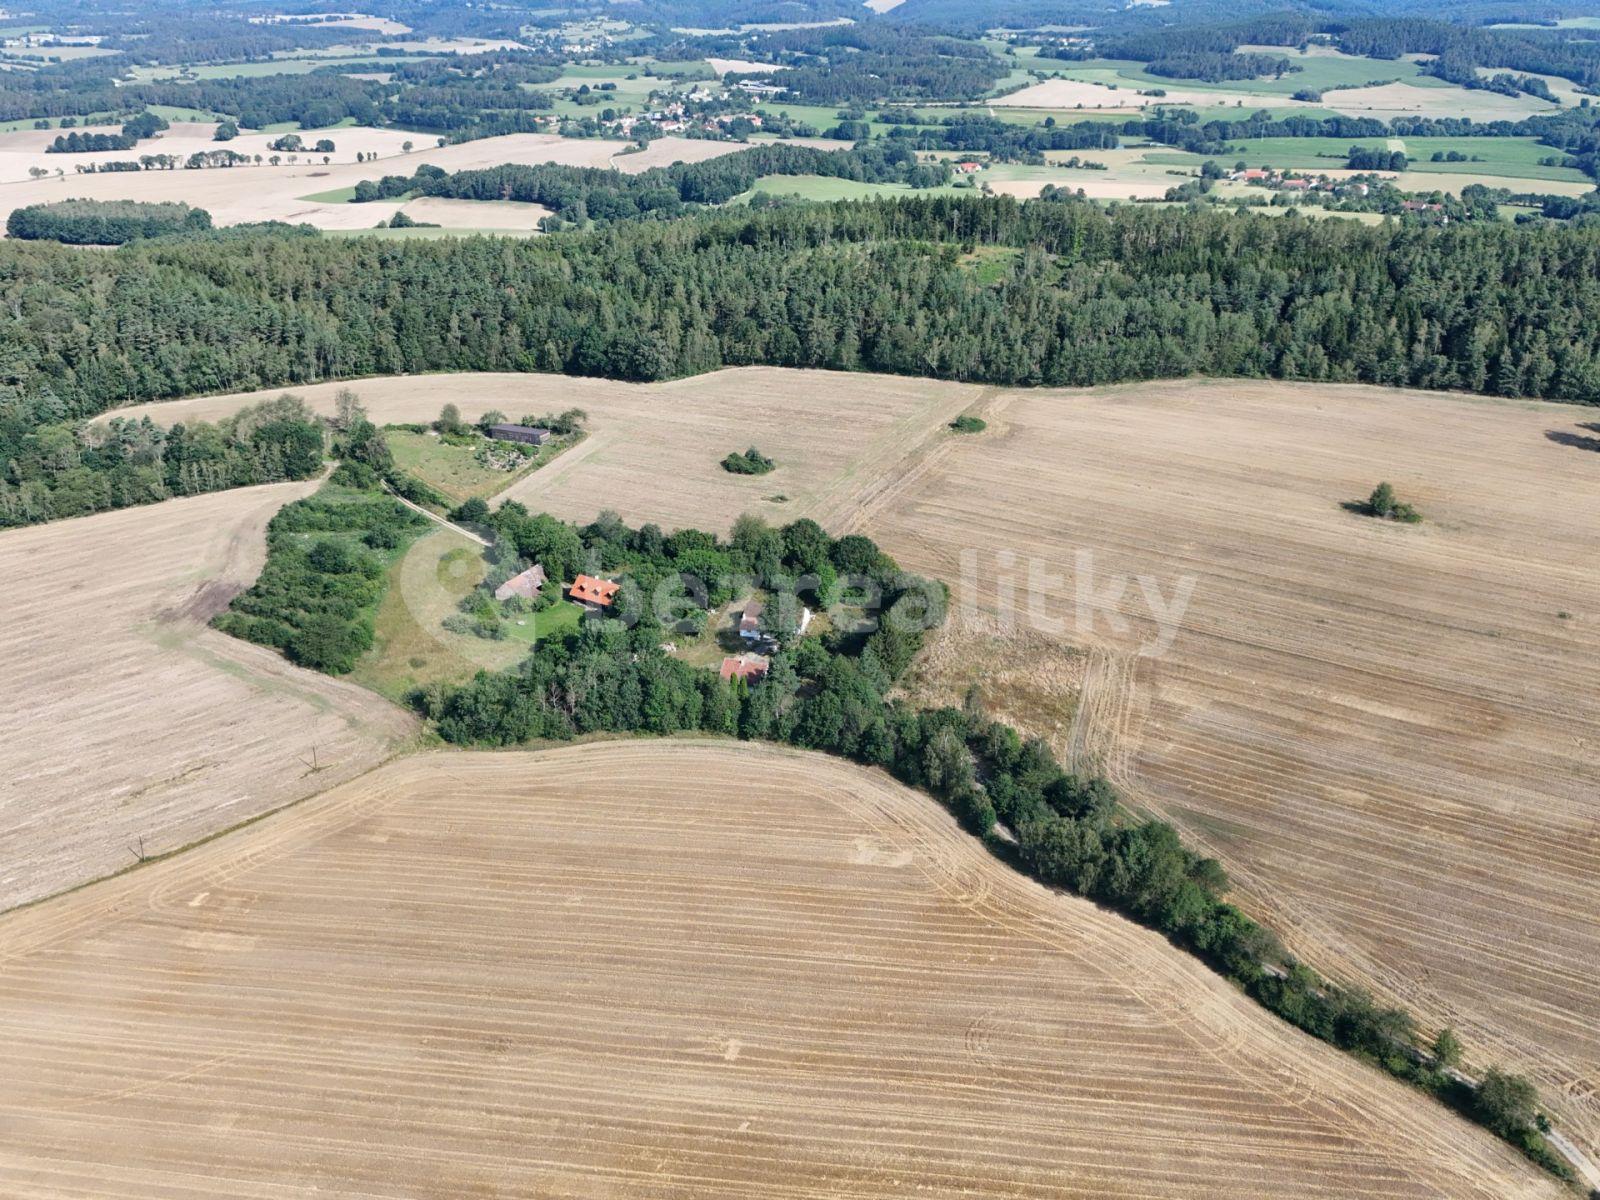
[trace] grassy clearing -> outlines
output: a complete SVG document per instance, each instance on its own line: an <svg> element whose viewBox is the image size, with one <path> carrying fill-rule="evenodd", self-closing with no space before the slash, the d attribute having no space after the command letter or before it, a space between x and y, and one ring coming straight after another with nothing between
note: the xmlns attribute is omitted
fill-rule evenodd
<svg viewBox="0 0 1600 1200"><path fill-rule="evenodd" d="M1010 247L981 247L962 257L961 262L981 284L990 285L998 283L1009 276L1015 263L1021 258L1022 250Z"/></svg>
<svg viewBox="0 0 1600 1200"><path fill-rule="evenodd" d="M515 664L526 651L526 645L491 641L444 630L442 621L457 611L457 605L483 580L486 570L480 547L459 534L438 526L418 539L389 567L386 589L375 616L373 648L363 656L348 678L400 704L415 689L437 683L462 684L480 669L504 669Z"/></svg>
<svg viewBox="0 0 1600 1200"><path fill-rule="evenodd" d="M584 612L582 607L569 601L562 601L540 612L508 618L504 624L509 640L528 645L544 639L575 631L583 618Z"/></svg>
<svg viewBox="0 0 1600 1200"><path fill-rule="evenodd" d="M1483 176L1486 183L1520 180L1544 180L1583 183L1588 178L1573 168L1542 165L1538 159L1561 153L1528 137L1460 137L1456 138L1362 139L1273 137L1234 142L1236 149L1215 157L1229 164L1241 161L1252 167L1268 166L1298 170L1321 171L1342 170L1351 145L1382 149L1392 140L1401 142L1406 153L1412 157L1409 171ZM1152 150L1144 156L1149 163L1191 166L1205 161L1203 156L1175 150ZM1434 152L1453 152L1484 161L1429 162Z"/></svg>
<svg viewBox="0 0 1600 1200"><path fill-rule="evenodd" d="M354 185L299 197L299 199L309 202L326 203L348 203L354 201L355 191Z"/></svg>
<svg viewBox="0 0 1600 1200"><path fill-rule="evenodd" d="M478 450L495 445L507 454L518 453L505 443L496 443L479 436L470 444L453 444L436 435L391 428L386 431L386 437L398 467L444 494L456 505L474 497L487 498L503 490L575 444L579 438L556 439L529 455L515 471L503 471L479 462Z"/></svg>
<svg viewBox="0 0 1600 1200"><path fill-rule="evenodd" d="M392 66L396 60L389 58L363 57L346 59L324 57L278 59L253 62L194 65L181 67L151 66L133 68L132 77L135 82L164 82L180 78L209 79L307 74L322 67L334 65L342 67L362 68L376 66Z"/></svg>

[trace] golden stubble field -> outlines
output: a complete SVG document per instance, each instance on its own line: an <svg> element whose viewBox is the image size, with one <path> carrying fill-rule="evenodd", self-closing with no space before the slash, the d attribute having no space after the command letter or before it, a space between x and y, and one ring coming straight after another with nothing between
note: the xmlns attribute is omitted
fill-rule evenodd
<svg viewBox="0 0 1600 1200"><path fill-rule="evenodd" d="M0 707L0 911L134 864L138 854L157 855L291 801L315 794L378 763L415 730L407 714L359 687L293 668L276 654L209 630L204 623L257 574L265 555L264 525L279 508L315 488L307 482L245 489L0 533L0 580L4 580L6 621L0 635L0 677L5 680L6 703Z"/></svg>
<svg viewBox="0 0 1600 1200"><path fill-rule="evenodd" d="M874 772L796 752L726 743L626 742L526 754L440 754L403 759L292 810L163 863L0 920L0 1193L52 1197L599 1197L1216 1197L1555 1197L1559 1190L1483 1132L1273 1019L1163 940L1081 901L1051 894L994 861L937 806Z"/></svg>
<svg viewBox="0 0 1600 1200"><path fill-rule="evenodd" d="M578 521L613 507L630 520L722 528L748 508L782 521L802 514L871 534L907 566L960 586L962 551L975 550L976 626L940 637L918 695L954 704L974 681L993 711L1047 735L1077 765L1107 771L1137 806L1171 819L1230 868L1241 900L1321 969L1462 1032L1474 1068L1494 1063L1532 1073L1565 1128L1595 1153L1600 1135L1600 1013L1592 978L1600 953L1600 697L1597 693L1600 457L1584 447L1584 409L1378 389L1234 381L1150 383L1084 391L1005 392L917 381L774 371L737 371L653 388L536 376L442 376L354 383L380 420L425 420L451 399L469 416L493 406L515 415L578 404L591 410L594 433L578 450L520 485L519 499ZM1083 634L1071 626L1077 550L1092 551L1100 588L1117 573L1148 574L1168 600L1182 575L1196 587L1169 653L1158 659L1135 654L1153 630L1138 586L1123 595L1129 634L1116 635L1102 616ZM1042 605L1062 629L1003 628L996 621L999 576L1015 578L1021 599L1030 558L1062 579ZM1418 527L1385 526L1343 511L1386 478L1429 517ZM753 442L789 466L751 481L716 468L722 452ZM157 421L220 415L255 397L224 397L149 407ZM943 422L969 407L989 417L990 431L973 438L942 433ZM299 389L329 411L337 384Z"/></svg>
<svg viewBox="0 0 1600 1200"><path fill-rule="evenodd" d="M292 387L317 411L331 416L339 390L354 390L377 423L432 421L445 403L455 403L468 421L496 409L515 419L580 407L588 414L589 436L576 447L513 485L504 496L569 519L587 523L600 509L613 508L627 520L726 531L742 512L755 512L779 524L806 515L828 524L842 523L874 491L902 478L944 434L943 426L988 393L969 386L908 378L744 367L662 384L636 384L548 375L499 373L406 376ZM274 390L141 405L106 415L149 417L163 427L185 420L214 420L286 390ZM763 476L736 476L719 468L722 457L753 445L778 462L778 470Z"/></svg>
<svg viewBox="0 0 1600 1200"><path fill-rule="evenodd" d="M1600 455L1582 447L1584 409L1359 388L1217 381L1127 385L1077 393L1008 393L990 403L988 434L945 442L922 467L854 519L909 567L957 582L962 553L971 550L976 612L990 637L1003 577L1017 580L1017 625L1037 640L1023 603L1030 560L1061 581L1040 591L1064 667L1082 675L1076 722L1055 743L1084 766L1105 770L1137 806L1170 818L1227 865L1248 908L1273 923L1313 964L1460 1031L1478 1068L1495 1062L1532 1073L1563 1122L1595 1152L1600 1129L1600 775L1600 608ZM1140 586L1131 584L1114 607L1130 626L1122 636L1100 615L1088 634L1077 630L1078 550L1093 554L1093 588L1108 589L1118 574L1150 574L1168 602L1183 575L1195 589L1169 653L1139 657L1155 631ZM1420 527L1387 525L1343 511L1385 479L1427 515Z"/></svg>

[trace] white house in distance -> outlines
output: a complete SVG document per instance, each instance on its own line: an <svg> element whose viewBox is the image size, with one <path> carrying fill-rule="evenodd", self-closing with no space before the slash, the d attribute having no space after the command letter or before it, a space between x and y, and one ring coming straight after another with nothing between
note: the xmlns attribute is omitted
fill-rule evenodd
<svg viewBox="0 0 1600 1200"><path fill-rule="evenodd" d="M737 629L739 637L745 641L756 644L775 643L775 639L761 629L761 619L765 611L765 603L753 597L745 603L739 617ZM797 633L803 636L812 620L814 615L808 607L802 606Z"/></svg>
<svg viewBox="0 0 1600 1200"><path fill-rule="evenodd" d="M494 594L496 601L504 601L517 596L531 601L537 596L547 580L546 572L542 565L536 564L530 568L511 578L497 588Z"/></svg>
<svg viewBox="0 0 1600 1200"><path fill-rule="evenodd" d="M764 603L753 596L745 605L738 623L738 633L741 639L748 641L761 641L764 637L760 628L760 618L765 608Z"/></svg>

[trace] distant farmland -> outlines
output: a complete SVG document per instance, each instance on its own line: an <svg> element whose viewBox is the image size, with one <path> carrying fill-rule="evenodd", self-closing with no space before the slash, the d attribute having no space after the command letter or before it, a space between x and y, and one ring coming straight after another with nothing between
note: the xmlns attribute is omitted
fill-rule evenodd
<svg viewBox="0 0 1600 1200"><path fill-rule="evenodd" d="M1488 1136L1370 1069L1287 1028L1160 938L1083 902L1050 894L992 859L928 798L836 760L730 743L627 742L532 754L445 754L405 759L302 806L156 866L0 920L1 1193L19 1195L142 1197L329 1194L392 1198L555 1197L1108 1197L1558 1197L1559 1189Z"/></svg>

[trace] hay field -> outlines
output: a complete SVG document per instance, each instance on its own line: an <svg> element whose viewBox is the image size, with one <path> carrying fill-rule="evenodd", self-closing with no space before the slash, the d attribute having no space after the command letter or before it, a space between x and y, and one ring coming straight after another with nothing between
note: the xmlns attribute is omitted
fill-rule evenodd
<svg viewBox="0 0 1600 1200"><path fill-rule="evenodd" d="M809 515L830 525L845 521L864 497L900 477L944 432L945 425L986 392L970 386L897 377L749 368L722 371L688 380L646 385L538 374L458 374L379 378L136 406L105 415L146 415L163 426L186 420L214 420L289 389L321 413L332 414L336 392L347 386L356 392L378 423L432 420L445 402L455 403L469 421L494 408L516 419L577 406L589 413L589 435L579 446L512 485L503 495L563 517L587 522L601 509L614 508L628 521L724 530L743 512L756 512L778 523ZM736 476L720 469L720 459L753 444L778 462L778 470L763 476Z"/></svg>
<svg viewBox="0 0 1600 1200"><path fill-rule="evenodd" d="M740 149L739 144L660 138L646 154L618 155L627 143L589 139L569 139L550 134L514 134L440 147L424 135L342 128L328 131L343 157L370 148L362 138L384 138L384 159L368 163L307 161L304 154L300 163L199 170L148 171L74 175L71 160L119 156L45 154L41 151L0 149L0 226L14 207L70 198L183 201L209 210L218 225L274 220L310 224L329 230L366 229L391 216L405 204L397 200L356 205L307 199L389 174L406 174L427 163L451 172L514 163L609 167L634 171L682 160L698 161ZM135 158L141 153L189 151L221 145L240 147L255 135L244 135L230 143L156 141L147 149L121 154ZM65 179L27 180L27 165L66 169ZM462 228L483 228L482 218L470 213L458 218ZM399 154L399 144L408 139L418 146L411 154ZM46 131L23 131L37 138Z"/></svg>
<svg viewBox="0 0 1600 1200"><path fill-rule="evenodd" d="M540 205L513 201L489 201L461 200L426 196L400 204L400 210L413 219L456 229L472 228L522 233L536 233L539 221L550 214L550 210Z"/></svg>
<svg viewBox="0 0 1600 1200"><path fill-rule="evenodd" d="M1012 550L1020 604L1030 556L1062 581L1045 590L1044 616L1065 622L1057 644L1091 649L1074 726L1059 748L1109 773L1138 805L1172 819L1229 866L1246 904L1321 968L1409 1005L1431 1024L1454 1023L1478 1066L1498 1062L1533 1074L1566 1127L1595 1153L1600 1131L1600 771L1600 531L1600 456L1582 447L1584 409L1358 388L1217 381L1131 385L1080 392L1009 393L992 403L987 435L947 440L929 464L854 520L910 568L958 582L962 550L975 549L976 613L994 616L999 550ZM1097 587L1119 572L1152 574L1168 599L1182 574L1198 581L1179 635L1164 658L1134 656L1153 630L1139 587L1131 585L1118 606L1133 626L1121 637L1101 618L1088 635L1075 631L1076 550L1092 551ZM1387 526L1342 511L1340 502L1361 499L1384 478L1427 515L1418 527Z"/></svg>
<svg viewBox="0 0 1600 1200"><path fill-rule="evenodd" d="M410 717L359 687L290 667L279 655L209 630L204 623L255 577L265 556L264 527L277 509L315 488L309 483L268 485L0 533L0 579L6 580L6 621L0 635L0 673L7 695L0 724L0 911L132 864L141 837L147 854L162 853L293 800L318 792L373 766L415 729Z"/></svg>
<svg viewBox="0 0 1600 1200"><path fill-rule="evenodd" d="M1490 91L1457 87L1417 86L1405 81L1359 88L1334 90L1325 93L1320 106L1343 114L1388 119L1401 116L1450 117L1465 118L1481 122L1500 120L1516 121L1528 116L1558 112L1558 106L1530 95L1506 96Z"/></svg>
<svg viewBox="0 0 1600 1200"><path fill-rule="evenodd" d="M0 921L1 1193L52 1197L359 1196L370 1198L575 1197L1134 1197L1521 1198L1562 1194L1486 1134L1271 1018L1159 938L1079 901L1050 894L990 858L928 799L840 761L730 743L626 742L530 754L445 754L405 759L286 813L169 861Z"/></svg>

